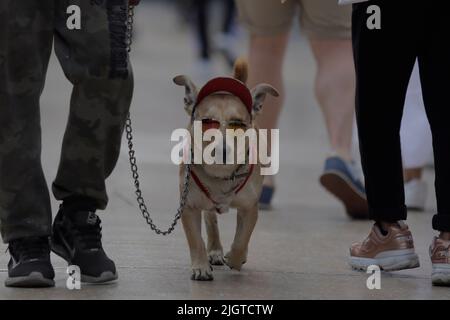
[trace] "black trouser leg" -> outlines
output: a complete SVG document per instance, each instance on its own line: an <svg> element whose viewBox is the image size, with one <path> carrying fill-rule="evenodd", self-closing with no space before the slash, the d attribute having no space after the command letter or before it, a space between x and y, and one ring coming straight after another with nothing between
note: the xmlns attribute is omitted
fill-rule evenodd
<svg viewBox="0 0 450 320"><path fill-rule="evenodd" d="M450 7L449 3L443 4L439 2L439 7L435 4L429 3L425 6L425 19L422 19L422 26L425 30L425 35L420 48L419 59L419 63L423 94L426 109L432 133L433 139L435 166L435 183L437 203L437 213L433 218L433 228L440 231L450 232L450 127L448 119L448 112L450 108L449 94L450 86L450 48L448 41L450 38L450 29L447 18Z"/></svg>
<svg viewBox="0 0 450 320"><path fill-rule="evenodd" d="M357 79L356 100L356 108L362 165L365 177L367 197L370 211L370 217L375 220L388 222L406 219L406 210L404 202L404 188L400 141L400 127L406 92L410 77L417 55L417 39L420 35L418 30L411 22L411 17L416 15L419 11L410 6L400 6L397 1L381 1L373 0L367 3L361 3L354 6L353 15L353 44ZM377 4L381 8L382 16L382 30L369 30L366 25L368 15L367 6Z"/></svg>
<svg viewBox="0 0 450 320"><path fill-rule="evenodd" d="M0 7L0 229L4 243L20 238L35 236L49 236L51 231L51 211L49 194L41 163L41 132L39 100L44 86L46 73L52 47L54 23L54 0L20 0L0 0Z"/></svg>

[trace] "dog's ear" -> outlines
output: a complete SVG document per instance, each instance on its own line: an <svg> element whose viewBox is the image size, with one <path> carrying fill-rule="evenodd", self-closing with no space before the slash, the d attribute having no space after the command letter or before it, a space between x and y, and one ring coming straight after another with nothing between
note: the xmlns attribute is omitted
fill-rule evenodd
<svg viewBox="0 0 450 320"><path fill-rule="evenodd" d="M248 64L246 60L246 59L241 57L237 59L234 65L233 74L233 78L234 78L244 83L245 84L247 80L248 76Z"/></svg>
<svg viewBox="0 0 450 320"><path fill-rule="evenodd" d="M252 115L254 117L259 114L261 110L267 95L268 94L269 94L274 97L279 97L279 93L275 88L268 84L263 83L256 86L251 90L252 95L253 99Z"/></svg>
<svg viewBox="0 0 450 320"><path fill-rule="evenodd" d="M185 88L185 97L184 99L185 109L188 114L191 115L192 113L193 108L196 103L198 92L197 88L194 83L190 80L190 78L184 75L180 75L178 76L177 76L173 79L174 83L180 86L184 86Z"/></svg>

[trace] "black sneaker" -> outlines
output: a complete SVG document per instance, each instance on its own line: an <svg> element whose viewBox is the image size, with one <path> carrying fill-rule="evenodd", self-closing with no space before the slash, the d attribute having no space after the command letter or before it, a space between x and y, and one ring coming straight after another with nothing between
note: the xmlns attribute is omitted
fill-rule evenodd
<svg viewBox="0 0 450 320"><path fill-rule="evenodd" d="M55 273L50 260L50 247L48 237L30 237L14 240L9 242L8 250L10 254L11 258L8 264L8 277L5 282L5 286L10 287L26 287L30 288L39 287L51 287L55 285L54 280Z"/></svg>
<svg viewBox="0 0 450 320"><path fill-rule="evenodd" d="M62 205L54 221L53 227L52 248L53 252L67 261L69 265L75 265L79 267L81 272L81 281L88 283L102 283L118 279L117 272L113 261L109 259L103 249L101 241L101 221L94 211L65 209Z"/></svg>

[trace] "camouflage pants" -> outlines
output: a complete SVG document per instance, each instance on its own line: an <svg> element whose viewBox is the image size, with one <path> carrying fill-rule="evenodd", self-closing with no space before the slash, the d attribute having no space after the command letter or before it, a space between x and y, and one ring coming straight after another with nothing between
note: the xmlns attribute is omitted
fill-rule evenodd
<svg viewBox="0 0 450 320"><path fill-rule="evenodd" d="M126 117L130 106L133 88L133 80L126 47L126 35L127 0L0 0L0 221L2 238L6 242L21 237L47 235L51 233L51 211L49 194L41 164L41 135L39 101L43 89L49 59L54 41L56 54L66 76L73 85L68 123L64 137L59 168L51 189L57 200L80 198L92 201L98 209L104 209L108 201L104 180L112 173L117 161ZM77 5L81 10L81 29L69 30L67 26L67 8L71 5Z"/></svg>

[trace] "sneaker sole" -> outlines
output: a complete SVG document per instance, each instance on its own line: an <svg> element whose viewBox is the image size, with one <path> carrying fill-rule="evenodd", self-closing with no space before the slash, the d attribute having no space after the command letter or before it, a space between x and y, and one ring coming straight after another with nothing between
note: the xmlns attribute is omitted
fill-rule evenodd
<svg viewBox="0 0 450 320"><path fill-rule="evenodd" d="M433 264L432 267L432 274L431 276L432 284L438 286L450 286L450 265L446 264Z"/></svg>
<svg viewBox="0 0 450 320"><path fill-rule="evenodd" d="M422 212L425 211L425 207L415 206L407 206L407 210L418 212Z"/></svg>
<svg viewBox="0 0 450 320"><path fill-rule="evenodd" d="M46 278L39 272L31 272L28 276L16 277L8 277L5 281L5 286L8 287L32 288L53 287L55 284L54 280Z"/></svg>
<svg viewBox="0 0 450 320"><path fill-rule="evenodd" d="M345 176L340 173L336 171L329 171L323 174L320 178L320 182L323 187L341 201L342 201L346 209L348 215L353 219L369 219L369 210L366 198L363 194L353 187L351 182Z"/></svg>
<svg viewBox="0 0 450 320"><path fill-rule="evenodd" d="M381 270L388 271L394 271L410 269L416 268L420 266L419 258L412 248L405 250L398 250L380 253L377 258L367 258L355 257L351 256L349 262L350 266L355 270L366 271L369 266L374 265L379 266Z"/></svg>
<svg viewBox="0 0 450 320"><path fill-rule="evenodd" d="M81 274L81 282L88 283L97 284L109 282L113 281L118 279L118 273L113 273L110 271L105 271L107 272L103 272L100 276L96 277L83 274ZM60 257L64 260L70 265L71 263L69 256L68 256L66 251L63 247L55 245L52 242L51 248L52 252L59 256Z"/></svg>
<svg viewBox="0 0 450 320"><path fill-rule="evenodd" d="M81 274L81 282L94 284L98 284L110 282L118 279L118 276L117 271L115 274L110 271L106 271L108 272L104 272L98 277L94 277Z"/></svg>

